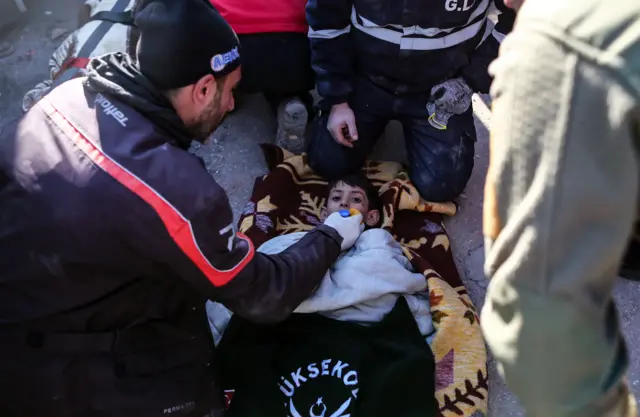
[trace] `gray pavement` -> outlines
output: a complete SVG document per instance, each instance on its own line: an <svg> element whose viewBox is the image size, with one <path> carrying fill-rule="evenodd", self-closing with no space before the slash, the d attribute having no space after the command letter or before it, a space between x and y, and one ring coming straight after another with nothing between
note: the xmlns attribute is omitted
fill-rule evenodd
<svg viewBox="0 0 640 417"><path fill-rule="evenodd" d="M194 145L193 151L203 158L210 172L228 192L234 215L239 216L250 194L255 177L265 173L266 169L258 144L274 139L275 122L261 96L246 97L239 109L227 118L207 145ZM6 39L15 43L16 51L12 56L0 60L0 129L21 114L20 105L25 92L46 76L48 69L48 59L60 39L54 42L50 39L52 30L60 28L74 30L76 21L78 0L35 0L26 2L29 7L28 23L8 35ZM485 103L486 98L474 97L474 103L478 140L474 173L464 194L460 199L461 209L455 217L447 220L446 224L449 231L457 265L470 294L479 310L483 303L488 282L483 275L484 248L481 226L481 217L484 178L488 164L488 131L491 121L490 111ZM631 358L629 381L637 396L640 397L640 317L639 312L640 284L620 280L615 291L623 329L628 341ZM494 362L490 359L490 415L495 417L524 416L515 397L505 387L496 370ZM402 140L401 129L392 122L375 152L375 157L402 161L406 158L397 142ZM550 349L555 341L549 341Z"/></svg>

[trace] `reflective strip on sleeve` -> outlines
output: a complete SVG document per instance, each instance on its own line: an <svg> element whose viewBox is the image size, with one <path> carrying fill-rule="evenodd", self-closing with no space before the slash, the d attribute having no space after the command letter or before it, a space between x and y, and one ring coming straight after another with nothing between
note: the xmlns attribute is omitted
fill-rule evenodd
<svg viewBox="0 0 640 417"><path fill-rule="evenodd" d="M502 43L506 35L494 29L493 28L492 35L499 43Z"/></svg>
<svg viewBox="0 0 640 417"><path fill-rule="evenodd" d="M495 27L495 23L491 21L487 20L482 38L481 40L476 47L476 49L481 46L484 41L495 32L494 27Z"/></svg>
<svg viewBox="0 0 640 417"><path fill-rule="evenodd" d="M221 286L232 280L250 261L254 256L255 252L252 242L240 232L237 236L248 243L248 252L239 263L231 269L223 270L215 268L202 252L196 240L190 221L186 218L158 192L141 179L121 165L104 152L80 129L70 121L45 97L39 103L51 120L85 154L100 168L114 179L138 196L154 209L165 226L168 233L172 239L182 251L199 269L214 286Z"/></svg>
<svg viewBox="0 0 640 417"><path fill-rule="evenodd" d="M345 34L349 33L351 29L351 24L342 29L332 29L314 30L309 26L308 36L309 38L318 39L333 39Z"/></svg>
<svg viewBox="0 0 640 417"><path fill-rule="evenodd" d="M395 25L380 26L358 14L354 6L352 10L351 23L357 30L379 39L399 45L401 50L435 50L448 48L474 38L480 31L487 20L487 14L490 4L490 0L482 0L481 4L477 7L464 26L457 28L423 28L418 26L402 27ZM484 16L473 24L480 16Z"/></svg>

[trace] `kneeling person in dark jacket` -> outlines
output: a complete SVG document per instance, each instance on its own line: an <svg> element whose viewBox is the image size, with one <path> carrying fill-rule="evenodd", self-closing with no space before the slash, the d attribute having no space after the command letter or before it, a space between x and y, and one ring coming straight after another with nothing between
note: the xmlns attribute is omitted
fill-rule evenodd
<svg viewBox="0 0 640 417"><path fill-rule="evenodd" d="M274 257L258 253L244 235L234 233L232 212L224 190L210 177L202 161L186 151L193 139L205 140L234 105L232 90L240 78L241 53L236 35L206 0L146 0L134 19L141 33L136 62L124 54L107 55L90 61L88 77L67 81L37 103L2 142L0 181L0 338L0 409L5 417L90 417L218 416L222 411L222 395L215 377L215 359L204 309L206 299L218 300L242 318L258 322L276 322L284 319L312 292L341 251L351 247L359 235L361 216L342 218L337 212L290 249Z"/></svg>
<svg viewBox="0 0 640 417"><path fill-rule="evenodd" d="M408 152L411 179L424 198L433 201L453 200L463 191L472 172L476 137L471 104L472 92L488 92L491 80L487 68L489 63L497 57L499 41L503 36L497 29L508 30L508 25L493 26L487 15L494 0L428 0L417 2L389 0L310 0L306 8L313 67L316 72L318 92L322 96L321 113L314 123L312 142L309 150L310 164L317 172L333 181L360 168L390 120L395 119L402 123Z"/></svg>

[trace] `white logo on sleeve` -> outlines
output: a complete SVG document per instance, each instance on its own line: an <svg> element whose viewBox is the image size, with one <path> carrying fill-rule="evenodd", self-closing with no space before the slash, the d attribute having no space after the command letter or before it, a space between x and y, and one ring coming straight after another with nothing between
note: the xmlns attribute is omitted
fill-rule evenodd
<svg viewBox="0 0 640 417"><path fill-rule="evenodd" d="M128 119L122 112L105 97L101 93L96 95L95 103L101 107L105 115L112 117L118 122L121 126L126 127Z"/></svg>
<svg viewBox="0 0 640 417"><path fill-rule="evenodd" d="M238 47L234 47L234 48L227 52L223 54L218 54L214 56L211 60L211 66L215 73L223 70L226 66L236 60L240 58Z"/></svg>

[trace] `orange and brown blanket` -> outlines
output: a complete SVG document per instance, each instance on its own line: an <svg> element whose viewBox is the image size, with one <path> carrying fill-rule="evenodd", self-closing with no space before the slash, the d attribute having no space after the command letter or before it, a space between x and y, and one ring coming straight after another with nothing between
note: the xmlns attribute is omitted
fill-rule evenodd
<svg viewBox="0 0 640 417"><path fill-rule="evenodd" d="M405 254L417 270L422 272L427 280L430 294L430 307L436 331L431 347L436 361L436 396L441 416L479 417L487 414L488 385L485 347L478 321L478 315L461 281L454 262L448 236L442 222L444 215L454 215L457 208L454 203L430 203L422 200L400 164L391 162L368 162L362 170L379 190L383 206L383 227L390 232L403 247ZM251 198L240 219L238 228L258 246L277 235L310 230L319 223L320 213L328 193L326 181L314 174L308 165L306 155L295 155L271 145L262 145L269 169L268 174L256 180Z"/></svg>

